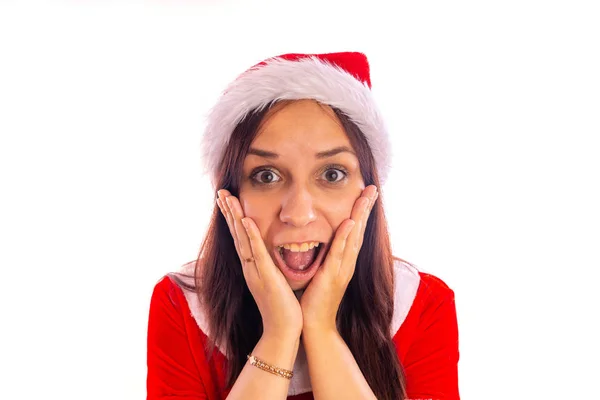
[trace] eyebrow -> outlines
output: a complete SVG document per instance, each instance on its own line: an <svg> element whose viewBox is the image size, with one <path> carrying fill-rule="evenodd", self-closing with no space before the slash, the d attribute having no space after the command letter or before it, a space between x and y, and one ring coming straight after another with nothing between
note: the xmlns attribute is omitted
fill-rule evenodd
<svg viewBox="0 0 600 400"><path fill-rule="evenodd" d="M316 159L321 159L331 157L338 154L343 152L347 152L352 154L356 156L356 155L349 147L345 146L340 146L332 149L316 153L315 156ZM260 149L254 148L249 148L248 154L256 155L264 158L275 159L279 158L279 155L276 153Z"/></svg>

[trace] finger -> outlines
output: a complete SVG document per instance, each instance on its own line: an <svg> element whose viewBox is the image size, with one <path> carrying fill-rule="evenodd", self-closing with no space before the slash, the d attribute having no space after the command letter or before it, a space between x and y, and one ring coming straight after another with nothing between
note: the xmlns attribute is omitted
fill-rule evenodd
<svg viewBox="0 0 600 400"><path fill-rule="evenodd" d="M258 228L252 219L248 218L244 218L243 221L247 227L247 234L255 261L259 276L267 279L271 278L276 274L278 270L275 266L271 257L265 245Z"/></svg>
<svg viewBox="0 0 600 400"><path fill-rule="evenodd" d="M358 253L362 245L367 222L374 203L378 195L377 188L373 185L371 185L364 190L361 198L357 201L353 210L351 218L357 222L357 229L354 229L349 239L351 246L348 247L356 253L355 255L358 256ZM354 255L350 254L351 258Z"/></svg>
<svg viewBox="0 0 600 400"><path fill-rule="evenodd" d="M230 197L234 198L229 191L225 190L221 190L221 203L224 208L226 212L226 217L230 231L234 240L235 248L238 255L241 258L239 234L238 230L236 230L235 222L235 218L230 204L227 199Z"/></svg>
<svg viewBox="0 0 600 400"><path fill-rule="evenodd" d="M253 257L252 251L246 231L241 222L241 220L244 216L242 208L237 199L233 196L227 196L226 201L230 211L232 222L237 238L238 250L238 254L242 263L246 262Z"/></svg>
<svg viewBox="0 0 600 400"><path fill-rule="evenodd" d="M230 229L230 231L232 227L230 222L230 218L228 214L228 206L222 202L220 198L217 199L217 204Z"/></svg>
<svg viewBox="0 0 600 400"><path fill-rule="evenodd" d="M220 190L218 193L218 198L219 196L220 203L219 203L222 209L223 213L231 227L233 230L233 222L231 217L231 213L228 205L226 202L226 198L231 195L229 191L225 190Z"/></svg>
<svg viewBox="0 0 600 400"><path fill-rule="evenodd" d="M355 226L355 221L351 219L348 219L341 224L337 231L326 259L323 267L326 272L328 271L335 276L339 275L349 237Z"/></svg>
<svg viewBox="0 0 600 400"><path fill-rule="evenodd" d="M258 277L258 273L253 261L248 260L253 256L247 256L248 252L247 250L242 250L243 242L239 238L243 235L239 232L246 229L236 229L235 218L231 205L233 202L234 197L226 190L222 190L218 192L219 198L217 202L223 213L226 217L227 222L234 240L236 251L240 260L244 277L249 284L249 287L253 285L250 283Z"/></svg>
<svg viewBox="0 0 600 400"><path fill-rule="evenodd" d="M220 197L217 203L220 207L221 211L225 218L231 234L234 241L234 245L237 252L239 256L239 249L237 235L235 229L231 212L225 200L225 197L221 196Z"/></svg>
<svg viewBox="0 0 600 400"><path fill-rule="evenodd" d="M348 239L350 244L348 248L358 253L359 248L360 236L361 232L364 232L364 227L365 221L364 216L368 211L370 203L370 199L367 197L361 197L356 202L351 215L351 219L356 222L356 228L351 233Z"/></svg>
<svg viewBox="0 0 600 400"><path fill-rule="evenodd" d="M378 195L376 186L371 185L363 191L362 196L356 202L352 212L352 219L356 220L356 225L349 235L340 267L340 273L347 277L351 277L354 271L360 250L362 246L367 223L374 203Z"/></svg>
<svg viewBox="0 0 600 400"><path fill-rule="evenodd" d="M359 221L363 214L367 206L368 208L372 196L377 192L377 188L373 185L369 185L368 187L364 189L359 198L355 202L351 214L350 218L355 221Z"/></svg>
<svg viewBox="0 0 600 400"><path fill-rule="evenodd" d="M244 248L241 254L246 254L250 253L251 255L247 257L243 256L240 256L241 261L247 281L250 279L261 279L261 274L258 267L258 262L257 258L253 253L251 245L252 244L248 244L248 249ZM248 232L250 228L249 229L249 224L250 218L244 218L240 220L241 224L249 243L251 243Z"/></svg>
<svg viewBox="0 0 600 400"><path fill-rule="evenodd" d="M249 288L253 286L252 282L260 278L260 274L257 269L256 262L251 249L247 236L246 229L241 222L241 220L244 216L240 206L238 211L236 206L237 200L235 197L230 195L225 198L229 215L233 229L233 233L236 239L236 249L242 268L243 273Z"/></svg>
<svg viewBox="0 0 600 400"><path fill-rule="evenodd" d="M362 246L364 239L364 235L368 221L375 203L378 197L379 193L375 192L370 199L368 206L365 209L361 218L361 225L360 230L357 234L357 239L358 239L355 243L355 249L358 255L359 250Z"/></svg>

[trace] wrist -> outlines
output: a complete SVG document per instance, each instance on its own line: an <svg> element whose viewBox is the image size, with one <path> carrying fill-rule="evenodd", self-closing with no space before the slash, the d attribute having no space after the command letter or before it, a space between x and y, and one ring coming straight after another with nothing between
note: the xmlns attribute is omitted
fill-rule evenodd
<svg viewBox="0 0 600 400"><path fill-rule="evenodd" d="M302 339L303 344L308 357L314 357L315 352L319 353L324 351L327 352L333 349L338 342L343 340L337 329L327 328L318 328L314 327L312 328L307 328L303 330Z"/></svg>
<svg viewBox="0 0 600 400"><path fill-rule="evenodd" d="M339 335L339 332L335 323L308 323L303 326L302 332L302 336L305 338L309 336L314 336L319 335L317 336L328 335Z"/></svg>
<svg viewBox="0 0 600 400"><path fill-rule="evenodd" d="M268 330L264 330L260 340L276 343L283 345L290 343L294 343L299 342L302 330Z"/></svg>
<svg viewBox="0 0 600 400"><path fill-rule="evenodd" d="M300 339L298 335L297 339L291 335L267 335L263 334L255 347L251 352L252 356L256 357L268 364L273 366L287 370L292 370L298 351Z"/></svg>

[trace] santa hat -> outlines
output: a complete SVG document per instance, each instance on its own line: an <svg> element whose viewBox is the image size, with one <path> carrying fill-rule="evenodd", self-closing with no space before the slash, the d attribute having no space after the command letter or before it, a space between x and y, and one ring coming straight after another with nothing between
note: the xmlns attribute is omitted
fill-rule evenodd
<svg viewBox="0 0 600 400"><path fill-rule="evenodd" d="M201 149L205 170L209 174L214 188L217 172L224 167L221 164L224 151L235 127L249 113L254 110L260 110L275 100L290 100L313 99L319 102L339 109L353 121L364 134L373 154L381 184L385 183L390 167L391 160L389 137L382 118L372 95L369 64L366 56L358 52L343 52L320 54L285 54L265 60L247 70L229 85L209 114L206 128L201 144Z"/></svg>

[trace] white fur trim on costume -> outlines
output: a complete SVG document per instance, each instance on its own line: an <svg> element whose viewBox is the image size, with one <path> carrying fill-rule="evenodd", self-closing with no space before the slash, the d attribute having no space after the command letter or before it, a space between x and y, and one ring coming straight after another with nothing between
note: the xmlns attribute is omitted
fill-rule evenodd
<svg viewBox="0 0 600 400"><path fill-rule="evenodd" d="M399 329L406 318L416 296L418 288L420 284L420 276L417 269L413 266L407 263L395 259L394 266L394 277L395 281L394 290L394 309L393 316L390 328L390 332L392 337L396 334Z"/></svg>
<svg viewBox="0 0 600 400"><path fill-rule="evenodd" d="M391 336L394 336L404 321L411 307L416 296L418 287L420 283L420 276L416 268L410 264L395 260L394 265L394 277L395 281L394 290L394 311L392 321L390 328ZM312 391L308 369L308 364L303 344L301 340L293 369L294 374L289 385L288 392L288 396L291 396ZM185 296L192 315L201 331L209 337L208 322L195 292L191 292L187 290L183 290ZM185 283L193 285L195 279L183 276L184 275L194 277L195 262L191 262L184 265L179 272L182 275L178 275ZM224 350L224 346L219 345L218 347L222 354L226 355Z"/></svg>
<svg viewBox="0 0 600 400"><path fill-rule="evenodd" d="M182 288L185 297L191 314L201 331L209 338L210 334L208 320L202 308L198 297L196 293ZM183 282L189 285L195 286L194 273L196 262L189 262L181 267L181 269L175 273ZM225 347L222 343L217 345L219 350L223 355L227 356ZM177 284L174 280L173 283Z"/></svg>
<svg viewBox="0 0 600 400"><path fill-rule="evenodd" d="M224 150L235 127L248 113L255 109L261 110L272 101L283 100L313 99L317 101L340 109L358 126L365 135L373 153L381 183L386 181L391 161L391 148L387 130L369 87L341 68L316 57L307 57L294 61L277 58L271 59L263 65L250 69L235 80L226 90L209 114L206 129L202 139L201 150L204 162L205 173L209 174L214 187L214 173L224 166L220 165Z"/></svg>

